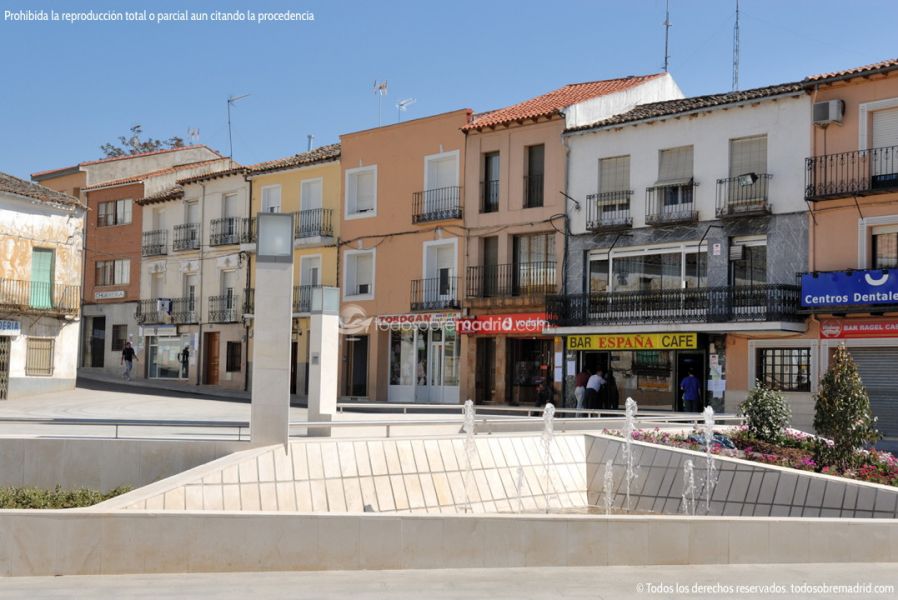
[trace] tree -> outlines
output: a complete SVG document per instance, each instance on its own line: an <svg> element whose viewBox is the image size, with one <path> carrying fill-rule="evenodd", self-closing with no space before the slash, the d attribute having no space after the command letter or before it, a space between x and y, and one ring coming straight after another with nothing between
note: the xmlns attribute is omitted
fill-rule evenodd
<svg viewBox="0 0 898 600"><path fill-rule="evenodd" d="M856 450L867 444L876 442L880 437L875 427L877 417L873 417L868 394L862 383L857 367L843 344L835 350L832 363L820 383L818 392L815 398L815 411L814 426L818 435L832 439L832 445L818 439L816 454L818 465L830 464L841 470L851 467L855 463Z"/></svg>
<svg viewBox="0 0 898 600"><path fill-rule="evenodd" d="M789 425L791 414L790 408L782 393L770 388L758 380L754 388L740 405L740 410L745 417L747 429L750 435L758 439L774 443L781 440L786 429Z"/></svg>
<svg viewBox="0 0 898 600"><path fill-rule="evenodd" d="M104 144L100 147L106 158L110 158L152 152L168 148L177 148L184 147L184 140L177 136L173 136L166 140L162 140L150 138L141 141L142 127L139 123L130 128L130 137L122 136L118 138L119 144L108 143Z"/></svg>

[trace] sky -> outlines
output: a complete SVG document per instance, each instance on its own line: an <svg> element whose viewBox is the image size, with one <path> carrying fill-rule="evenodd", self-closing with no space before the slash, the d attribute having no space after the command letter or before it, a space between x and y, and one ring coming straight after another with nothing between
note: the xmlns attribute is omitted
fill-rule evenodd
<svg viewBox="0 0 898 600"><path fill-rule="evenodd" d="M403 120L469 107L477 112L506 106L570 83L662 71L664 50L664 0L570 0L563 2L488 0L292 0L122 0L115 2L100 0L0 0L0 57L3 75L0 91L0 171L19 176L103 157L98 146L127 134L132 125L141 124L146 135L161 139L199 129L199 142L228 154L227 97L251 94L232 107L234 159L246 165L305 151L308 134L314 134L316 146L339 141L340 134L378 126L378 103L383 124L396 122L398 100L415 98ZM741 0L740 88L747 89L898 57L893 25L898 21L898 3L893 0ZM687 96L730 91L735 0L670 0L670 72ZM274 23L18 22L4 20L5 11L31 10L84 11L311 11L315 21ZM372 93L373 81L388 80L388 95L380 99Z"/></svg>

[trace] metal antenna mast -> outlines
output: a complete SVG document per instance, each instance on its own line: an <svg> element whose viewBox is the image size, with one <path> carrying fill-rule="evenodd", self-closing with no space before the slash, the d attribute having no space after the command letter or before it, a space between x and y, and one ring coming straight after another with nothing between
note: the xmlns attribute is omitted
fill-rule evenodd
<svg viewBox="0 0 898 600"><path fill-rule="evenodd" d="M307 134L307 151L311 151L312 149L315 137L313 134Z"/></svg>
<svg viewBox="0 0 898 600"><path fill-rule="evenodd" d="M740 50L740 13L739 0L736 0L736 12L733 39L733 57L732 90L736 92L739 88L739 72Z"/></svg>
<svg viewBox="0 0 898 600"><path fill-rule="evenodd" d="M670 66L670 53L667 51L670 38L670 0L666 0L664 4L664 71L666 74Z"/></svg>
<svg viewBox="0 0 898 600"><path fill-rule="evenodd" d="M228 124L229 146L229 158L232 159L233 155L232 131L231 124L231 106L240 100L250 96L252 94L246 94L239 96L229 96L227 100Z"/></svg>

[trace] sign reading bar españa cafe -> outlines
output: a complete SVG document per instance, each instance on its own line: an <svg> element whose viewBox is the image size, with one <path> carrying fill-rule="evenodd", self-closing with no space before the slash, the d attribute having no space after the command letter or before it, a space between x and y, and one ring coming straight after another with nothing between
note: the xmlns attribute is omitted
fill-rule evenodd
<svg viewBox="0 0 898 600"><path fill-rule="evenodd" d="M698 337L696 333L664 333L652 334L646 333L644 334L610 334L572 335L567 337L567 349L584 351L595 350L687 350L698 348Z"/></svg>

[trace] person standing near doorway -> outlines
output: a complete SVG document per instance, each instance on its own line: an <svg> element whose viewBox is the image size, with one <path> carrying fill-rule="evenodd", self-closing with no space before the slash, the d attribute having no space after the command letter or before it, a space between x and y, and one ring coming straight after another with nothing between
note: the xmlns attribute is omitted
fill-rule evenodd
<svg viewBox="0 0 898 600"><path fill-rule="evenodd" d="M698 379L694 376L694 371L690 369L687 375L681 382L680 387L683 393L684 408L686 412L701 412L702 408L700 384Z"/></svg>
<svg viewBox="0 0 898 600"><path fill-rule="evenodd" d="M123 378L128 381L131 381L131 373L133 365L133 361L137 360L135 352L130 341L126 341L122 353L120 364L124 366L123 374Z"/></svg>
<svg viewBox="0 0 898 600"><path fill-rule="evenodd" d="M189 358L190 354L189 350L189 346L185 346L181 353L179 355L181 366L181 378L187 379L189 375Z"/></svg>
<svg viewBox="0 0 898 600"><path fill-rule="evenodd" d="M601 408L599 398L599 393L602 386L605 382L603 378L601 369L599 369L589 377L586 388L586 409L595 410Z"/></svg>
<svg viewBox="0 0 898 600"><path fill-rule="evenodd" d="M589 371L585 367L575 376L575 388L574 393L576 401L576 408L579 410L583 409L586 392L586 386L590 377Z"/></svg>

